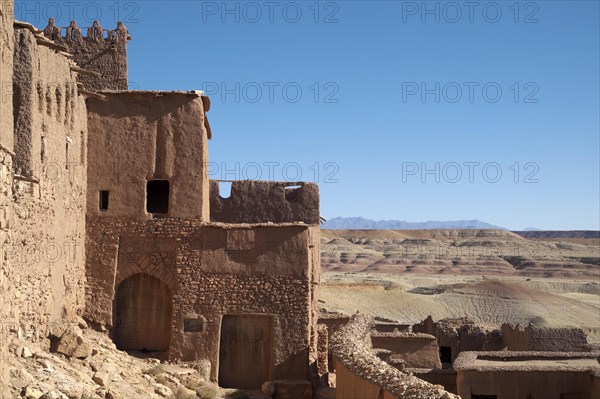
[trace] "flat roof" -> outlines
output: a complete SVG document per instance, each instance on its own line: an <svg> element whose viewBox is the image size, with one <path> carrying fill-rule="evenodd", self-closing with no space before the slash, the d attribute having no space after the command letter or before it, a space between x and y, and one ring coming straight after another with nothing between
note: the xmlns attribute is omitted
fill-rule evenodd
<svg viewBox="0 0 600 399"><path fill-rule="evenodd" d="M186 91L176 90L171 91L145 90L102 90L97 92L97 93L105 95L149 95L153 96L176 95L189 95L197 97L207 97L202 90L190 90Z"/></svg>
<svg viewBox="0 0 600 399"><path fill-rule="evenodd" d="M463 370L480 371L583 371L600 370L600 352L540 352L528 351L524 352L502 351L496 352L461 352L458 356L454 363L453 368L459 371Z"/></svg>

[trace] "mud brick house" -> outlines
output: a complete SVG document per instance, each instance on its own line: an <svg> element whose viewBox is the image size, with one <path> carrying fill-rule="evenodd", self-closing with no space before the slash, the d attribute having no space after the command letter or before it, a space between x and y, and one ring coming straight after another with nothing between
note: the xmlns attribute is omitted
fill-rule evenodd
<svg viewBox="0 0 600 399"><path fill-rule="evenodd" d="M310 380L316 371L317 343L316 307L320 274L319 186L310 183L245 181L233 182L230 198L221 198L218 181L208 180L208 142L213 136L207 117L211 101L201 92L128 91L127 44L131 37L123 23L108 31L96 22L85 31L72 21L68 27L58 27L52 18L44 30L13 20L12 2L2 2L0 40L2 85L11 89L2 95L0 144L0 225L3 334L25 334L31 339L44 339L52 325L82 316L97 329L107 330L119 349L150 352L167 360L209 363L210 379L224 387L258 388L268 380ZM60 255L48 260L48 247L57 246ZM49 171L61 170L59 178ZM7 351L2 340L2 355Z"/></svg>

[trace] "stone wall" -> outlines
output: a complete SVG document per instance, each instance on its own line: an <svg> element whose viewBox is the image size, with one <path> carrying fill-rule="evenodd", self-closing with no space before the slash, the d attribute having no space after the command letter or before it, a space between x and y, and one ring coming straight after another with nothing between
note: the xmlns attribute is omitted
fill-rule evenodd
<svg viewBox="0 0 600 399"><path fill-rule="evenodd" d="M207 158L208 134L205 125L205 108L201 96L194 93L172 92L125 92L121 93L104 93L105 99L88 99L90 141L89 145L89 175L87 216L102 217L134 217L151 220L152 215L147 212L146 203L147 184L149 180L169 181L168 211L160 217L194 217L207 222L209 217ZM99 191L109 191L108 206L104 212L99 209Z"/></svg>
<svg viewBox="0 0 600 399"><path fill-rule="evenodd" d="M9 320L14 320L21 328L26 339L45 338L49 323L72 320L80 313L84 303L85 235L86 167L87 124L85 100L78 92L70 61L50 48L38 44L35 35L27 28L17 28L15 32L13 101L14 105L14 132L15 158L13 165L13 206L10 244L5 247L9 268L7 276L11 287L8 296L10 311Z"/></svg>
<svg viewBox="0 0 600 399"><path fill-rule="evenodd" d="M332 337L331 347L338 372L336 376L336 399L352 399L359 397L366 399L393 398L430 399L438 398L451 399L458 399L457 396L445 391L441 386L430 384L411 375L406 374L382 361L373 353L370 335L372 322L370 318L361 314L357 314ZM358 396L356 392L361 392L362 396Z"/></svg>
<svg viewBox="0 0 600 399"><path fill-rule="evenodd" d="M12 1L1 1L0 6L0 317L1 321L0 326L0 398L8 397L7 387L8 383L8 368L5 362L8 357L8 339L10 326L6 322L11 312L9 307L8 294L10 287L10 281L6 277L9 273L9 267L5 255L5 247L10 241L10 224L12 209L12 174L13 140L12 82L13 68L13 53L14 49L13 20L14 11Z"/></svg>
<svg viewBox="0 0 600 399"><path fill-rule="evenodd" d="M248 225L204 224L197 219L181 219L171 218L148 220L102 217L88 217L87 272L88 283L86 317L92 321L112 329L114 323L113 300L121 282L138 273L145 273L155 277L167 284L173 294L173 316L171 342L167 355L170 360L207 362L211 364L210 378L214 381L218 380L221 325L224 315L267 315L272 317L272 357L270 361L270 379L307 379L316 371L317 343L316 318L316 289L319 279L319 228L296 225ZM192 331L186 331L189 325L195 326Z"/></svg>
<svg viewBox="0 0 600 399"><path fill-rule="evenodd" d="M275 223L300 222L316 225L320 225L319 200L319 189L317 184L311 183L301 183L258 181L248 180L231 182L231 194L225 199L219 191L219 181L211 180L210 185L210 209L211 221L227 223L257 223L270 222Z"/></svg>
<svg viewBox="0 0 600 399"><path fill-rule="evenodd" d="M62 28L56 26L52 17L44 31L45 36L59 45L64 46L65 50L72 54L75 62L82 68L96 73L90 74L81 74L77 79L88 90L96 91L109 90L128 90L127 41L131 39L127 30L120 21L115 30L103 30L98 21L94 21L93 26L87 29L87 35L83 35L76 23L72 21L63 34Z"/></svg>

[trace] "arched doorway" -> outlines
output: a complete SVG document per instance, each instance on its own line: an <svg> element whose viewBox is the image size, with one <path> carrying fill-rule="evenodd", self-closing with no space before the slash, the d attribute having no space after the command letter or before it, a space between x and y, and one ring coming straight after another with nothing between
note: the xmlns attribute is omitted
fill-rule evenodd
<svg viewBox="0 0 600 399"><path fill-rule="evenodd" d="M172 296L169 287L158 279L147 274L141 273L132 276L124 280L117 288L114 311L115 341L117 348L125 350L165 351L169 349L171 334L172 312Z"/></svg>

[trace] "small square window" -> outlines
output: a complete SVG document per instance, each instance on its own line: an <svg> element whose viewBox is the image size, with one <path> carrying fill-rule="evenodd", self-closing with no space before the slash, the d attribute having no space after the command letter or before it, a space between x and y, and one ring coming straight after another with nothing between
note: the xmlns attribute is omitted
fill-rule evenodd
<svg viewBox="0 0 600 399"><path fill-rule="evenodd" d="M103 190L99 192L99 207L100 211L105 212L108 210L109 204L109 191L107 191Z"/></svg>

